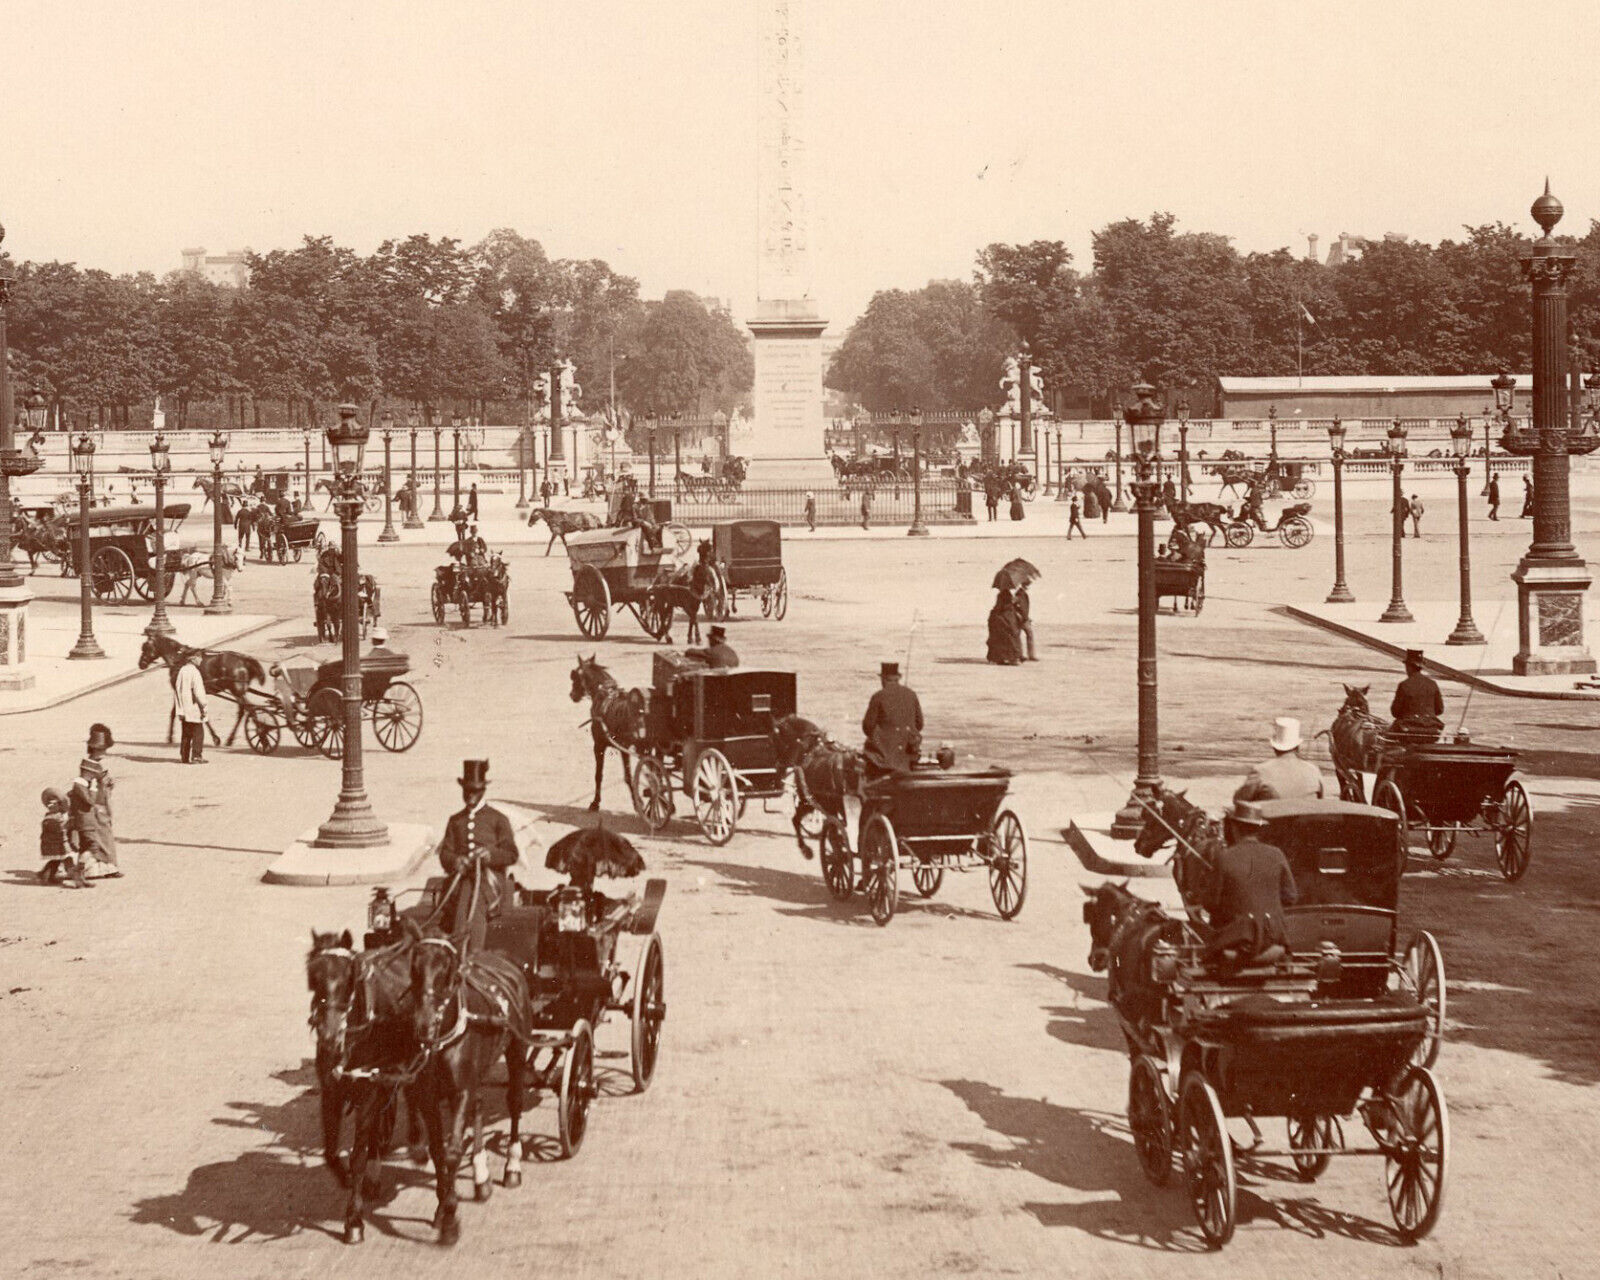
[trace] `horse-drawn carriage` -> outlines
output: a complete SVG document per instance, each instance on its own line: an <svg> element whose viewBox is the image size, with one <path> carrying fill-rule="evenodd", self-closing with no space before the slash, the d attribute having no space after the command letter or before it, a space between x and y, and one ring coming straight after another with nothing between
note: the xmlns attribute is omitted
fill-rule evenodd
<svg viewBox="0 0 1600 1280"><path fill-rule="evenodd" d="M1154 562L1155 590L1158 606L1161 599L1172 598L1174 612L1178 611L1181 603L1191 613L1196 615L1202 610L1205 597L1205 564L1203 560L1190 561L1173 556L1158 559Z"/></svg>
<svg viewBox="0 0 1600 1280"><path fill-rule="evenodd" d="M263 563L271 563L275 557L279 564L300 563L307 548L320 553L331 544L319 528L319 519L315 516L285 520L263 507L263 514L257 517L255 531L259 553Z"/></svg>
<svg viewBox="0 0 1600 1280"><path fill-rule="evenodd" d="M716 580L712 595L706 602L707 617L720 621L737 611L737 601L742 593L759 598L763 616L782 620L786 615L788 603L787 575L782 560L781 528L777 521L752 519L719 523L712 526L713 563Z"/></svg>
<svg viewBox="0 0 1600 1280"><path fill-rule="evenodd" d="M1223 461L1207 467L1219 481L1219 496L1231 490L1237 493L1240 488L1259 488L1262 500L1271 500L1287 495L1302 501L1310 499L1316 493L1316 483L1307 476L1308 464L1302 461L1284 461L1272 455L1261 467L1254 466L1240 451L1229 449L1222 454Z"/></svg>
<svg viewBox="0 0 1600 1280"><path fill-rule="evenodd" d="M479 606L485 623L497 627L508 621L509 574L502 557L495 553L483 564L449 563L435 567L435 578L430 590L430 604L434 619L440 626L444 624L447 609L452 606L458 608L463 626L472 626L472 607Z"/></svg>
<svg viewBox="0 0 1600 1280"><path fill-rule="evenodd" d="M342 684L342 659L316 663L302 656L286 658L278 666L279 689L274 695L254 690L245 708L244 725L247 744L260 755L276 751L285 727L303 747L319 750L331 758L342 758L345 732ZM423 704L413 685L400 678L409 672L409 658L406 654L385 650L365 654L361 660L363 708L383 749L396 753L408 750L419 738L423 722Z"/></svg>
<svg viewBox="0 0 1600 1280"><path fill-rule="evenodd" d="M608 633L613 606L629 607L646 632L659 640L670 634L672 609L664 590L677 578L687 578L694 540L686 527L673 523L660 527L661 546L652 548L641 528L605 529L567 534L565 539L572 576L572 590L565 594L581 633L594 640Z"/></svg>
<svg viewBox="0 0 1600 1280"><path fill-rule="evenodd" d="M1438 944L1424 931L1401 954L1396 951L1399 868L1393 852L1400 832L1393 813L1342 801L1296 800L1263 803L1261 840L1285 852L1300 898L1285 914L1287 941L1239 964L1216 957L1206 945L1203 917L1204 868L1182 876L1189 923L1111 883L1090 891L1083 915L1091 930L1091 967L1110 970L1111 993L1131 1051L1128 1120L1142 1170L1157 1187L1171 1181L1175 1155L1202 1233L1210 1246L1221 1247L1232 1235L1236 1219L1235 1161L1287 1156L1303 1181L1314 1181L1337 1155L1382 1155L1392 1217L1402 1238L1414 1242L1434 1228L1442 1201L1450 1138L1444 1096L1428 1068L1436 1058L1444 1023L1445 987ZM1257 1122L1272 1116L1286 1120L1287 1148L1268 1147ZM1372 1140L1372 1146L1347 1145L1343 1127L1358 1115ZM1235 1144L1227 1129L1229 1118L1244 1120L1253 1134L1253 1145ZM1199 855L1180 847L1179 860Z"/></svg>
<svg viewBox="0 0 1600 1280"><path fill-rule="evenodd" d="M1016 461L1008 462L978 462L968 469L967 478L974 489L986 492L993 486L1003 497L1015 486L1024 501L1034 501L1038 493L1038 479L1025 464Z"/></svg>
<svg viewBox="0 0 1600 1280"><path fill-rule="evenodd" d="M155 508L138 505L90 509L89 515L89 583L95 601L113 604L126 603L135 593L143 600L154 600L156 572L154 552ZM189 503L163 503L165 593L171 595L176 578L183 574L184 550L175 543L165 545L165 536L175 533L191 509ZM75 571L81 573L77 539L72 540L69 553Z"/></svg>
<svg viewBox="0 0 1600 1280"><path fill-rule="evenodd" d="M1311 503L1303 502L1285 506L1280 511L1276 523L1269 526L1259 512L1253 513L1247 504L1223 526L1226 546L1237 550L1252 544L1257 527L1265 534L1276 534L1283 546L1292 549L1303 548L1313 540L1314 529L1309 519Z"/></svg>
<svg viewBox="0 0 1600 1280"><path fill-rule="evenodd" d="M326 547L319 554L319 568L313 583L313 609L319 639L328 642L338 641L342 637L343 618L341 558L336 548ZM360 574L357 592L359 635L364 640L381 615L381 591L373 574Z"/></svg>

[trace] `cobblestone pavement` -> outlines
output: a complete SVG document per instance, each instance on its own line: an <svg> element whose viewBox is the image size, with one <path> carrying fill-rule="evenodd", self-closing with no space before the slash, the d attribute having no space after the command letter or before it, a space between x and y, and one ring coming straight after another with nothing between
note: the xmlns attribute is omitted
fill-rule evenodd
<svg viewBox="0 0 1600 1280"><path fill-rule="evenodd" d="M1445 693L1479 738L1523 748L1538 813L1532 871L1515 887L1499 881L1487 843L1407 877L1400 932L1431 928L1444 945L1454 1027L1439 1064L1455 1140L1444 1217L1433 1238L1408 1250L1392 1236L1379 1161L1348 1159L1312 1186L1273 1164L1244 1166L1240 1231L1222 1264L1206 1261L1182 1192L1145 1183L1125 1130L1126 1059L1100 976L1089 975L1077 884L1088 881L1056 830L1078 809L1119 803L1133 762L1132 539L831 543L790 538L791 614L781 624L739 615L730 637L746 663L795 668L806 713L852 738L880 658L908 658L936 740L949 739L966 759L1010 764L1033 840L1028 903L1012 925L998 921L981 877L960 877L879 931L859 908L834 906L789 837L787 819L753 804L732 844L715 850L682 822L640 848L671 885L662 914L669 1008L661 1069L649 1094L601 1098L577 1159L530 1166L522 1188L463 1209L464 1241L451 1253L431 1244L432 1193L422 1173L400 1162L364 1247L337 1242L343 1200L319 1161L302 962L311 927L359 926L364 890L271 888L258 883L265 863L333 805L338 767L292 749L266 760L238 746L180 773L165 736L167 685L153 674L52 711L0 720L0 872L0 1130L8 1140L0 1196L8 1274L152 1277L443 1274L927 1276L935 1273L1177 1276L1226 1267L1234 1275L1575 1276L1593 1266L1587 1232L1600 1181L1585 1153L1600 1145L1596 927L1600 879L1589 858L1597 793L1592 708ZM510 627L437 628L425 614L436 547L383 548L363 558L382 583L391 645L412 654L428 720L416 749L399 757L368 747L368 788L390 820L443 823L461 757L490 756L495 800L535 811L553 832L580 819L593 782L584 714L566 695L574 654L597 652L626 684L647 684L653 645L625 613L602 644L581 641L561 595L568 567L533 545L513 550ZM1308 550L1213 551L1204 614L1161 620L1163 770L1215 803L1262 747L1272 715L1300 714L1312 730L1331 720L1346 680L1386 695L1398 675L1366 651L1282 618L1273 606L1327 593L1332 549L1321 534ZM117 826L128 877L81 893L31 884L38 790L68 779L92 719L116 730ZM981 662L989 577L1009 554L1027 555L1046 574L1034 595L1042 662L1011 670ZM292 619L245 642L266 657L310 646L310 567L250 568L237 607ZM1490 610L1529 534L1527 521L1474 522L1480 613ZM1407 578L1428 595L1453 590L1453 512L1440 496ZM1350 584L1377 611L1387 597L1387 541L1366 531L1352 540ZM600 1062L615 1093L627 1068L625 1027L605 1029ZM605 783L609 822L638 836L614 757ZM1382 505L1365 496L1350 504L1353 530L1381 528ZM1592 546L1600 514L1586 499L1575 523ZM538 1135L556 1131L548 1099L528 1120Z"/></svg>

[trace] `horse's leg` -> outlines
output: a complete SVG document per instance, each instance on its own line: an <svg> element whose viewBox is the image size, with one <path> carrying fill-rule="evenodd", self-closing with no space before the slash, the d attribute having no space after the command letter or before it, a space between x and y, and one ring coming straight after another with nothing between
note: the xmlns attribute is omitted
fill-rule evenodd
<svg viewBox="0 0 1600 1280"><path fill-rule="evenodd" d="M598 811L600 807L605 756L607 749L600 723L597 718L592 725L592 735L595 763L595 795L589 807L590 811Z"/></svg>
<svg viewBox="0 0 1600 1280"><path fill-rule="evenodd" d="M471 1164L475 1202L484 1203L492 1197L493 1184L489 1176L487 1147L484 1140L480 1091L476 1085L471 1089L472 1159Z"/></svg>
<svg viewBox="0 0 1600 1280"><path fill-rule="evenodd" d="M319 1051L318 1073L325 1162L340 1185L347 1185L347 1173L339 1152L339 1139L342 1120L347 1101L347 1087L332 1075L331 1064L319 1060L323 1057Z"/></svg>
<svg viewBox="0 0 1600 1280"><path fill-rule="evenodd" d="M793 827L802 857L810 861L813 855L812 851L805 838L802 825L803 820L809 813L813 812L813 807L802 798L798 798L793 819Z"/></svg>
<svg viewBox="0 0 1600 1280"><path fill-rule="evenodd" d="M520 1117L524 1104L525 1078L527 1066L526 1048L514 1038L508 1036L505 1056L507 1069L507 1087L506 1098L510 1124L503 1180L503 1185L509 1188L520 1187L521 1181L522 1141L520 1135Z"/></svg>
<svg viewBox="0 0 1600 1280"><path fill-rule="evenodd" d="M231 747L243 722L245 714L245 692L236 686L232 690L236 704L237 712L235 720L226 741L226 745Z"/></svg>
<svg viewBox="0 0 1600 1280"><path fill-rule="evenodd" d="M343 1239L346 1244L360 1244L364 1237L364 1190L370 1138L375 1119L375 1102L378 1092L369 1086L363 1086L359 1093L348 1174L349 1198L345 1218Z"/></svg>
<svg viewBox="0 0 1600 1280"><path fill-rule="evenodd" d="M547 557L549 556L557 536L557 532L552 525L552 531L545 555ZM563 540L564 547L567 546Z"/></svg>
<svg viewBox="0 0 1600 1280"><path fill-rule="evenodd" d="M408 1155L414 1165L422 1168L429 1160L427 1129L417 1087L411 1084L404 1090L403 1095L407 1116L408 1144Z"/></svg>
<svg viewBox="0 0 1600 1280"><path fill-rule="evenodd" d="M455 1187L464 1147L466 1115L470 1100L468 1091L462 1089L453 1100L448 1116L442 1115L444 1098L436 1108L446 1126L443 1138L443 1168L439 1170L438 1180L441 1192L438 1216L439 1244L452 1245L459 1241L458 1200Z"/></svg>

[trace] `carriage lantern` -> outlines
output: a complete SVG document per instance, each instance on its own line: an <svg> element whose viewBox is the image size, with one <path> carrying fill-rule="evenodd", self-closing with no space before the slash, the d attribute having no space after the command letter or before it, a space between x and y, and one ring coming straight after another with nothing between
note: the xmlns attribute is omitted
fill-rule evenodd
<svg viewBox="0 0 1600 1280"><path fill-rule="evenodd" d="M373 889L368 910L368 930L375 934L387 934L394 928L394 903L386 887L380 886Z"/></svg>
<svg viewBox="0 0 1600 1280"><path fill-rule="evenodd" d="M36 386L28 398L26 412L26 422L31 433L41 433L47 420L47 402L41 391Z"/></svg>
<svg viewBox="0 0 1600 1280"><path fill-rule="evenodd" d="M358 408L350 403L339 406L339 421L327 430L327 439L333 451L336 469L341 481L354 482L360 476L365 447L369 434L368 428L358 420Z"/></svg>

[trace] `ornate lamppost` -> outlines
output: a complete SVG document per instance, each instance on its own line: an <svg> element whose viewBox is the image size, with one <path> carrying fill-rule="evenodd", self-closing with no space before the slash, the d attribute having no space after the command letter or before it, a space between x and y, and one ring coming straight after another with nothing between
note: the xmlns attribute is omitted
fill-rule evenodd
<svg viewBox="0 0 1600 1280"><path fill-rule="evenodd" d="M32 596L12 560L13 534L11 480L38 470L44 459L15 447L13 428L13 405L8 372L5 308L13 278L9 271L0 270L0 690L21 690L34 686L34 676L25 670L27 605ZM4 229L0 227L0 240L4 239Z"/></svg>
<svg viewBox="0 0 1600 1280"><path fill-rule="evenodd" d="M362 677L360 659L359 549L356 524L363 505L362 463L369 430L359 422L356 405L339 405L339 422L326 433L335 459L334 492L341 528L342 565L341 569L343 734L341 792L331 815L320 827L313 846L327 848L367 848L387 843L387 829L373 811L365 791L362 746Z"/></svg>
<svg viewBox="0 0 1600 1280"><path fill-rule="evenodd" d="M164 497L166 477L170 470L170 447L163 432L157 431L149 445L155 495L155 545L153 559L154 577L145 579L153 585L154 609L151 620L145 629L145 634L151 636L172 636L175 630L167 616L165 599L167 592L164 534ZM219 485L213 496L214 505L224 501ZM136 574L147 567L137 565Z"/></svg>
<svg viewBox="0 0 1600 1280"><path fill-rule="evenodd" d="M648 457L649 497L656 498L656 436L658 425L658 421L653 409L646 412L645 425L647 437Z"/></svg>
<svg viewBox="0 0 1600 1280"><path fill-rule="evenodd" d="M1392 587L1391 598L1379 621L1390 623L1409 623L1415 620L1402 597L1404 521L1407 511L1402 488L1402 475L1407 447L1407 428L1399 418L1395 418L1387 432L1392 482Z"/></svg>
<svg viewBox="0 0 1600 1280"><path fill-rule="evenodd" d="M77 534L77 559L80 582L80 634L73 648L67 655L69 659L97 659L107 657L93 633L92 576L89 566L90 551L89 528L90 492L92 481L92 461L96 446L92 437L85 431L74 442L70 451L72 469L76 478L79 500L79 518Z"/></svg>
<svg viewBox="0 0 1600 1280"><path fill-rule="evenodd" d="M1133 388L1136 404L1124 412L1134 438L1137 480L1134 487L1138 525L1138 654L1137 663L1138 727L1137 772L1129 799L1115 817L1109 834L1116 839L1131 839L1138 834L1161 783L1158 770L1158 696L1156 642L1155 550L1154 524L1158 489L1153 470L1163 412L1154 387L1142 381Z"/></svg>
<svg viewBox="0 0 1600 1280"><path fill-rule="evenodd" d="M1472 427L1465 414L1460 414L1451 430L1451 446L1456 460L1454 469L1457 480L1460 595L1460 617L1446 644L1484 644L1484 638L1472 617L1467 480L1470 470L1469 458L1472 441Z"/></svg>
<svg viewBox="0 0 1600 1280"><path fill-rule="evenodd" d="M911 413L911 425L913 445L913 479L914 505L913 520L908 531L908 536L929 536L929 531L922 519L921 494L921 478L922 468L920 447L923 423L922 410L918 407L914 407Z"/></svg>
<svg viewBox="0 0 1600 1280"><path fill-rule="evenodd" d="M384 482L385 524L377 539L381 543L399 542L399 535L393 524L392 515L392 489L391 448L394 420L393 414L386 409L380 418L382 439L384 444Z"/></svg>
<svg viewBox="0 0 1600 1280"><path fill-rule="evenodd" d="M675 487L677 483L677 477L682 476L682 468L680 446L680 427L681 413L673 412L670 417L674 448ZM676 498L676 487L673 494Z"/></svg>
<svg viewBox="0 0 1600 1280"><path fill-rule="evenodd" d="M461 414L455 413L452 417L453 451L453 506L452 511L459 511L461 506L460 475L460 446L462 423Z"/></svg>
<svg viewBox="0 0 1600 1280"><path fill-rule="evenodd" d="M1123 483L1123 466L1122 429L1127 417L1127 410L1119 403L1114 409L1115 447L1115 494L1111 509L1113 512L1124 513L1129 509L1125 497Z"/></svg>
<svg viewBox="0 0 1600 1280"><path fill-rule="evenodd" d="M1326 599L1326 603L1352 603L1355 599L1345 581L1345 558L1342 477L1345 453L1346 428L1339 417L1335 417L1328 427L1333 473L1335 532L1335 583Z"/></svg>
<svg viewBox="0 0 1600 1280"><path fill-rule="evenodd" d="M204 611L208 616L232 613L223 565L222 527L223 523L223 506L226 500L223 490L223 465L229 438L217 429L208 440L208 454L212 467L215 498L213 504L212 598Z"/></svg>
<svg viewBox="0 0 1600 1280"><path fill-rule="evenodd" d="M1268 460L1269 468L1275 468L1278 456L1276 436L1277 425L1275 404L1270 404L1268 411L1269 441L1269 453Z"/></svg>
<svg viewBox="0 0 1600 1280"><path fill-rule="evenodd" d="M525 420L518 434L518 451L519 497L514 509L520 511L526 510L529 505L527 495L528 444L532 431L532 405L531 396L525 400Z"/></svg>
<svg viewBox="0 0 1600 1280"><path fill-rule="evenodd" d="M442 430L442 421L431 421L434 440L433 496L433 508L428 519L431 522L445 521L446 517L441 504L441 449L440 442Z"/></svg>
<svg viewBox="0 0 1600 1280"><path fill-rule="evenodd" d="M1057 502L1069 500L1065 482L1065 475L1062 436L1062 429L1058 421L1055 427L1056 497Z"/></svg>
<svg viewBox="0 0 1600 1280"><path fill-rule="evenodd" d="M1186 505L1189 499L1190 475L1187 442L1187 434L1190 411L1190 405L1186 398L1180 398L1175 406L1179 421L1180 443L1179 449L1180 489L1181 499Z"/></svg>
<svg viewBox="0 0 1600 1280"><path fill-rule="evenodd" d="M303 482L303 490L300 507L302 512L313 510L312 495L312 479L310 463L310 446L312 434L311 424L308 420L302 424L304 471Z"/></svg>
<svg viewBox="0 0 1600 1280"><path fill-rule="evenodd" d="M419 415L417 409L413 406L408 413L408 428L410 439L410 494L407 514L402 526L407 529L425 529L425 523L420 516L420 491L417 480L417 455L416 448L419 425Z"/></svg>

